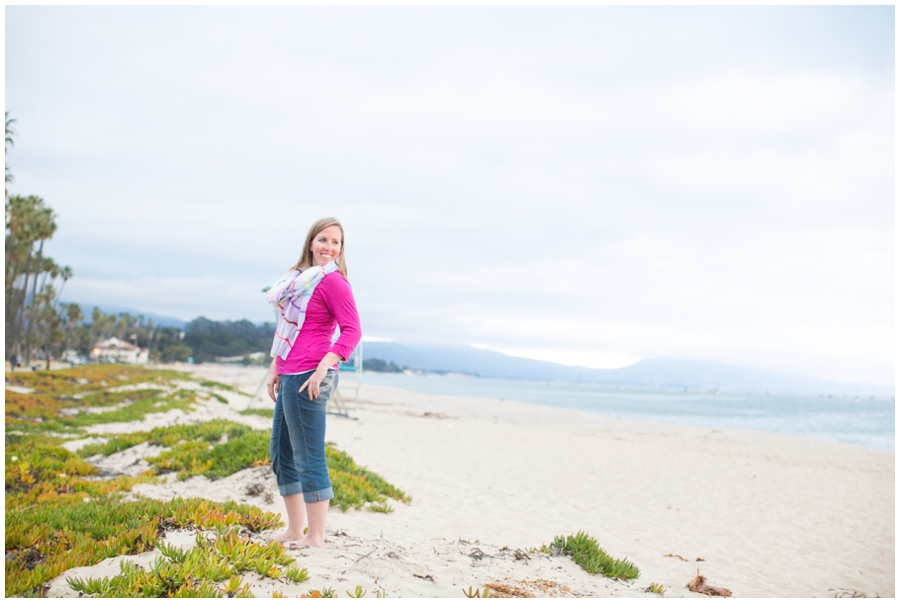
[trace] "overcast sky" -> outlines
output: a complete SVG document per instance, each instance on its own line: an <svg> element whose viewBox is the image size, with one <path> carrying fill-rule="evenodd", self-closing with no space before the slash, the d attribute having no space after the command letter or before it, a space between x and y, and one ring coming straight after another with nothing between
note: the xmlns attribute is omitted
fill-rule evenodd
<svg viewBox="0 0 900 603"><path fill-rule="evenodd" d="M308 226L322 216L336 216L345 224L347 264L367 337L469 344L562 363L609 368L658 356L704 359L841 380L892 384L894 364L894 7L90 7L7 7L6 12L6 109L15 120L16 140L6 159L15 178L10 193L39 195L56 211L58 229L48 249L55 260L75 270L63 296L72 301L116 305L182 318L272 320L261 291L296 261Z"/></svg>

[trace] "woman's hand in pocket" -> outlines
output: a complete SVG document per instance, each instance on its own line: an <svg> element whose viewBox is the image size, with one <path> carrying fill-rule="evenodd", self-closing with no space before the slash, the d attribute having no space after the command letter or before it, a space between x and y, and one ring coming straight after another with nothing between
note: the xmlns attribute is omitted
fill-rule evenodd
<svg viewBox="0 0 900 603"><path fill-rule="evenodd" d="M327 374L327 369L317 368L307 380L303 383L299 389L299 393L308 388L308 395L309 399L313 400L317 399L320 391L320 387Z"/></svg>

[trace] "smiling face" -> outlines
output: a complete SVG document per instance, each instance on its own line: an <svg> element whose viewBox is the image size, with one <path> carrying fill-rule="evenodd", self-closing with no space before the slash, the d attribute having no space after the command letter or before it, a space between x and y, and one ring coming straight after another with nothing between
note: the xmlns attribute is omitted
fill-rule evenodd
<svg viewBox="0 0 900 603"><path fill-rule="evenodd" d="M313 265L319 266L323 266L333 260L338 260L341 251L343 234L340 227L333 225L324 229L315 235L311 244L310 249L312 255Z"/></svg>

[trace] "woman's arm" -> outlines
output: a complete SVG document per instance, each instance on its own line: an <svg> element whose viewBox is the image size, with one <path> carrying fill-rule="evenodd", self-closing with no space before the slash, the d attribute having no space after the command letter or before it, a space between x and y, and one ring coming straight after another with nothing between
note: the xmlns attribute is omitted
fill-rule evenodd
<svg viewBox="0 0 900 603"><path fill-rule="evenodd" d="M361 329L357 310L350 286L344 277L338 273L331 273L319 286L325 285L323 289L323 301L335 319L340 329L340 335L318 365L316 370L301 387L299 392L309 385L309 396L311 400L318 397L319 387L326 374L328 369L341 360L346 360L352 353L361 338Z"/></svg>
<svg viewBox="0 0 900 603"><path fill-rule="evenodd" d="M280 385L280 378L277 373L276 360L273 358L269 371L269 375L267 379L267 388L270 398L275 402Z"/></svg>
<svg viewBox="0 0 900 603"><path fill-rule="evenodd" d="M340 329L340 334L338 338L333 344L330 351L338 355L341 359L345 360L350 357L361 338L361 330L360 321L354 298L349 283L339 274L331 274L327 293L323 297L324 302L334 317Z"/></svg>

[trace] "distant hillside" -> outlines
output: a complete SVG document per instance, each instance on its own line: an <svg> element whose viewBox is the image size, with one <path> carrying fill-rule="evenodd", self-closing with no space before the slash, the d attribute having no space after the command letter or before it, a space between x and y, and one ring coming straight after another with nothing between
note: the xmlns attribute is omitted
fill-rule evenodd
<svg viewBox="0 0 900 603"><path fill-rule="evenodd" d="M742 368L714 362L661 358L644 360L628 367L607 370L567 366L553 363L515 357L492 351L477 349L466 346L438 346L389 342L365 342L364 347L364 359L378 359L413 369L436 372L455 372L490 378L495 378L600 383L619 385L655 386L740 392L820 395L894 396L893 388L884 386L840 383L800 375Z"/></svg>
<svg viewBox="0 0 900 603"><path fill-rule="evenodd" d="M275 325L270 323L257 326L247 320L235 321L213 321L200 317L188 323L184 328L185 332L184 343L192 348L194 361L198 363L215 361L216 358L246 356L250 354L270 351ZM268 353L264 358L268 361Z"/></svg>

